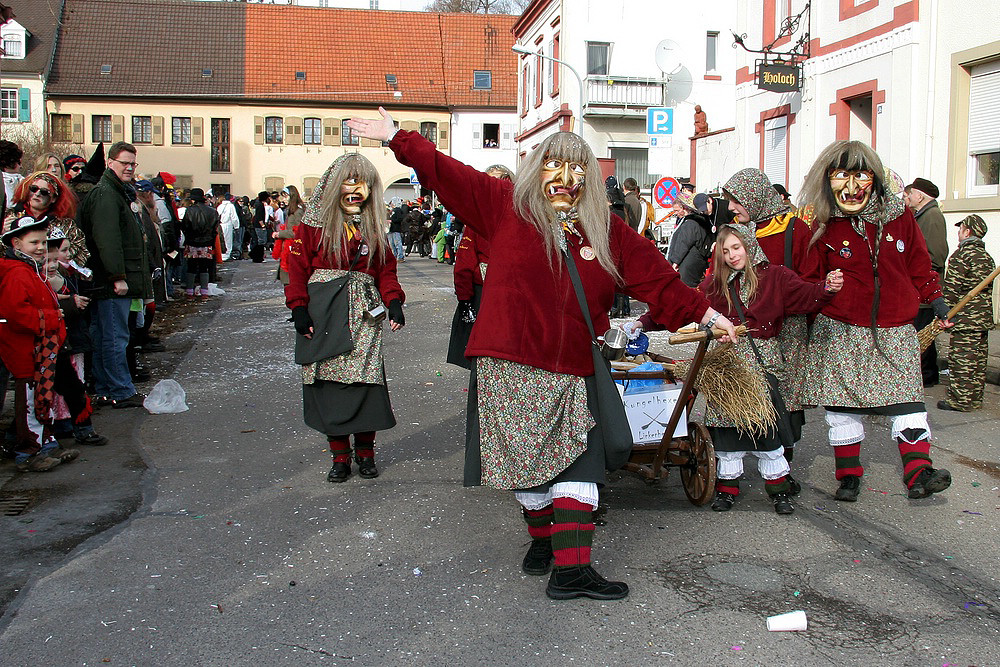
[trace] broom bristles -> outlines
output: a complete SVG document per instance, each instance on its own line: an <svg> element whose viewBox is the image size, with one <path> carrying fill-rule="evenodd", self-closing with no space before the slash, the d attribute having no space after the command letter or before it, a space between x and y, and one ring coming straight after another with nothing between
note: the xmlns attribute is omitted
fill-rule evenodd
<svg viewBox="0 0 1000 667"><path fill-rule="evenodd" d="M921 353L927 350L931 344L933 344L938 334L942 331L938 324L939 321L936 317L933 322L927 325L918 332L917 335L920 346Z"/></svg>

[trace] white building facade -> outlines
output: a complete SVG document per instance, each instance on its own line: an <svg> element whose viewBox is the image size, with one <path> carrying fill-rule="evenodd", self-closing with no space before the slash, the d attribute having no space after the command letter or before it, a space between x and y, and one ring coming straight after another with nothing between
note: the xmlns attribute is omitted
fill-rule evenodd
<svg viewBox="0 0 1000 667"><path fill-rule="evenodd" d="M941 207L950 223L973 213L981 214L993 230L985 239L992 254L1000 258L1000 193L997 186L1000 167L1000 41L996 26L1000 16L1000 6L993 0L846 0L815 2L805 11L806 0L751 0L740 4L736 33L745 33L747 47L758 49L776 39L785 18L801 15L798 30L775 45L775 51L789 51L804 30L809 32L808 57L802 64L802 87L799 92L779 94L757 88L755 63L759 55L740 50L736 74L736 130L727 141L742 165L763 168L773 182L785 184L794 197L818 152L836 139L857 139L869 143L906 184L921 176L939 186ZM954 248L958 240L949 232L949 241Z"/></svg>
<svg viewBox="0 0 1000 667"><path fill-rule="evenodd" d="M451 156L479 170L483 170L492 165L501 164L515 172L517 164L517 153L514 142L518 117L515 111L479 110L471 109L454 109L451 114L451 129L452 133Z"/></svg>
<svg viewBox="0 0 1000 667"><path fill-rule="evenodd" d="M518 104L519 126L515 141L519 155L524 155L552 132L571 129L583 135L603 164L606 173L615 173L620 181L631 176L646 188L662 175L686 179L692 175L691 138L694 134L694 107L699 104L705 112L710 131L733 127L736 55L724 38L736 14L736 0L716 0L711 11L706 11L703 3L663 3L646 0L533 0L513 28L518 49L532 52L520 55ZM673 107L673 133L670 147L650 149L645 118L650 107ZM666 39L674 41L675 67L662 72L655 59L657 45ZM563 60L569 66L556 64L543 55ZM582 124L577 121L582 107Z"/></svg>
<svg viewBox="0 0 1000 667"><path fill-rule="evenodd" d="M28 58L29 50L45 48L46 44L33 45L32 34L14 19L0 27L0 37L3 47L3 54L0 60L0 118L4 131L4 138L20 141L32 135L44 138L45 122L43 88L43 69L38 58Z"/></svg>

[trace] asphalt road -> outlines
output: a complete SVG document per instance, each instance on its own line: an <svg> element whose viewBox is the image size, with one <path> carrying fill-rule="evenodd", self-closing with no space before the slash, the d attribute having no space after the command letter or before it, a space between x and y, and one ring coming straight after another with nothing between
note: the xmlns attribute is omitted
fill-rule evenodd
<svg viewBox="0 0 1000 667"><path fill-rule="evenodd" d="M274 264L240 263L218 310L197 314L174 335L193 344L172 374L186 390L190 411L177 415L105 418L116 442L50 474L89 477L90 494L78 484L48 495L20 517L0 517L4 554L27 553L42 533L77 530L78 538L34 565L21 558L26 575L0 622L3 665L482 664L796 664L987 665L1000 663L1000 590L997 539L1000 518L997 386L988 386L989 406L975 414L931 412L937 464L953 471L954 487L931 500L909 501L901 488L898 455L885 426L871 425L863 455L869 472L857 504L834 503L833 463L819 411L811 411L795 468L804 488L793 517L776 516L753 472L734 511L722 515L688 504L676 475L656 488L618 474L603 492L608 524L597 529L594 556L601 573L628 581L633 592L625 601L549 601L544 595L545 578L525 577L518 568L528 540L511 493L461 487L466 372L443 363L454 304L448 267L414 257L399 267L408 296L406 328L386 335L386 365L398 427L378 436L379 479L327 484L328 459L323 438L302 424L299 376L291 360L291 330L278 285L271 280ZM75 527L66 507L98 502L100 478L135 490L108 527ZM798 633L767 633L766 616L799 609L808 613L809 630ZM944 394L941 387L930 390L929 406Z"/></svg>

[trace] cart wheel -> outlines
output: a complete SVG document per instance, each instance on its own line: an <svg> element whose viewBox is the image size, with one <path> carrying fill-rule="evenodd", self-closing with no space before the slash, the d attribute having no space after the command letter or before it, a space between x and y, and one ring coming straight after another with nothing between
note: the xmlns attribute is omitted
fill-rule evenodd
<svg viewBox="0 0 1000 667"><path fill-rule="evenodd" d="M699 422L688 422L688 439L690 443L691 463L679 467L684 490L691 503L700 506L706 504L713 496L716 479L716 458L710 435L707 428Z"/></svg>

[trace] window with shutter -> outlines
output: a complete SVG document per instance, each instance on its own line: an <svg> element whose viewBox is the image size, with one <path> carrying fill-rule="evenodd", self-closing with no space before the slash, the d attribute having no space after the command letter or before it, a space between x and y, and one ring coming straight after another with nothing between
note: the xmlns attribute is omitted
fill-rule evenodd
<svg viewBox="0 0 1000 667"><path fill-rule="evenodd" d="M152 143L155 145L164 145L164 117L158 116L152 116Z"/></svg>
<svg viewBox="0 0 1000 667"><path fill-rule="evenodd" d="M177 145L190 145L192 142L192 126L190 117L172 117L172 144Z"/></svg>
<svg viewBox="0 0 1000 667"><path fill-rule="evenodd" d="M323 143L323 129L321 120L318 118L305 118L303 128L303 143L307 145L319 145Z"/></svg>
<svg viewBox="0 0 1000 667"><path fill-rule="evenodd" d="M439 149L447 151L450 145L449 132L449 128L447 123L440 123L438 126L438 139L437 144Z"/></svg>
<svg viewBox="0 0 1000 667"><path fill-rule="evenodd" d="M203 122L203 118L199 117L193 117L191 120L191 144L194 146L202 146L204 142Z"/></svg>
<svg viewBox="0 0 1000 667"><path fill-rule="evenodd" d="M72 114L72 143L84 143L84 118L83 114Z"/></svg>
<svg viewBox="0 0 1000 667"><path fill-rule="evenodd" d="M302 124L302 119L297 117L285 117L285 143L291 145L300 145L303 143Z"/></svg>
<svg viewBox="0 0 1000 667"><path fill-rule="evenodd" d="M151 144L153 140L152 116L132 116L132 144Z"/></svg>
<svg viewBox="0 0 1000 667"><path fill-rule="evenodd" d="M968 168L968 196L995 196L1000 194L1000 59L975 66L970 71L969 111Z"/></svg>
<svg viewBox="0 0 1000 667"><path fill-rule="evenodd" d="M254 116L254 143L261 146L264 142L264 117L260 116Z"/></svg>
<svg viewBox="0 0 1000 667"><path fill-rule="evenodd" d="M764 153L763 160L764 166L763 170L772 183L786 184L787 144L787 116L781 116L776 118L765 120L764 129Z"/></svg>
<svg viewBox="0 0 1000 667"><path fill-rule="evenodd" d="M325 118L323 121L323 145L332 146L341 146L341 141L340 131L341 127L341 120L336 118Z"/></svg>
<svg viewBox="0 0 1000 667"><path fill-rule="evenodd" d="M108 143L112 143L112 120L110 115L94 115L92 118L92 143L99 143L103 142Z"/></svg>
<svg viewBox="0 0 1000 667"><path fill-rule="evenodd" d="M18 91L18 101L19 107L18 116L18 120L22 122L31 122L30 103L30 89L26 88L20 88Z"/></svg>
<svg viewBox="0 0 1000 667"><path fill-rule="evenodd" d="M68 143L73 141L73 127L72 116L69 114L50 114L50 121L51 141L54 143Z"/></svg>
<svg viewBox="0 0 1000 667"><path fill-rule="evenodd" d="M112 115L112 142L124 141L125 137L125 120L123 115Z"/></svg>

